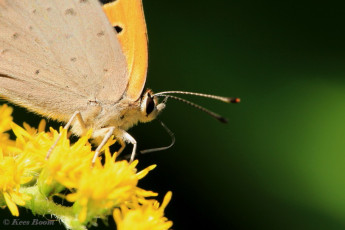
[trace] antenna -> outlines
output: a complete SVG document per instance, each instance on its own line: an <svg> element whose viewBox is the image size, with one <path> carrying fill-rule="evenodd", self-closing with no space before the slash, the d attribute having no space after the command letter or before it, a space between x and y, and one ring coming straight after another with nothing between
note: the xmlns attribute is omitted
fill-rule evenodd
<svg viewBox="0 0 345 230"><path fill-rule="evenodd" d="M167 98L171 98L185 103L204 112L213 117L219 121L223 123L227 123L227 119L218 114L199 105L185 99L167 94L180 94L191 95L209 98L217 100L228 103L239 103L241 99L234 97L225 97L213 95L198 93L193 92L177 91L164 91L166 92L162 92L154 94L154 96L163 97L165 97L166 102Z"/></svg>
<svg viewBox="0 0 345 230"><path fill-rule="evenodd" d="M225 97L213 95L200 93L193 92L179 91L166 91L162 92L154 94L154 96L157 96L169 94L181 94L197 96L214 99L217 100L228 103L238 103L240 102L240 98L232 97Z"/></svg>

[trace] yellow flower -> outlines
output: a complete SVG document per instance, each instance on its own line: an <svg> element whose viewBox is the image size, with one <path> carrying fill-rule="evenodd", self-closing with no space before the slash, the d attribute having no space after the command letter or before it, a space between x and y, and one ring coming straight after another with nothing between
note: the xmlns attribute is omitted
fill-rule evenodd
<svg viewBox="0 0 345 230"><path fill-rule="evenodd" d="M7 131L10 127L16 136L16 141L4 142L1 138L0 147L0 193L5 201L11 212L15 216L19 216L17 205L25 206L25 201L30 199L31 197L20 192L20 187L36 178L37 178L39 172L46 163L45 157L48 150L53 142L52 136L50 133L40 132L38 134L36 129L32 128L28 125L24 124L25 129L24 129L12 122L12 118L9 117L12 110L4 105L0 109L1 114L0 127L1 131ZM39 126L39 131L45 128L45 123L43 120Z"/></svg>
<svg viewBox="0 0 345 230"><path fill-rule="evenodd" d="M115 161L116 154L114 154L112 158L109 151L109 148L105 148L105 164L103 165L98 161L94 167L84 171L77 185L74 186L77 192L67 195L67 200L71 202L76 202L77 206L79 209L79 221L82 222L88 221L93 217L108 213L114 207L118 207L125 202L129 202L136 197L144 200L144 196L154 196L158 194L152 192L143 190L137 187L138 180L144 176L156 166L153 165L136 174L136 167L138 160L131 163L124 161Z"/></svg>
<svg viewBox="0 0 345 230"><path fill-rule="evenodd" d="M5 155L7 155L8 149L14 146L14 141L10 140L9 138L9 134L5 132L11 129L12 117L11 115L13 110L10 106L9 108L5 103L4 105L0 106L0 147Z"/></svg>
<svg viewBox="0 0 345 230"><path fill-rule="evenodd" d="M30 172L32 168L26 157L15 157L5 156L0 148L0 191L4 199L12 214L12 215L17 216L19 215L18 209L16 204L21 205L21 206L25 205L25 201L30 199L31 197L25 194L22 194L19 190L21 185L31 181L32 177Z"/></svg>
<svg viewBox="0 0 345 230"><path fill-rule="evenodd" d="M67 130L60 128L61 137L51 153L50 158L46 159L46 154L60 134L51 128L49 132L45 132L45 120L41 121L37 130L24 123L23 128L12 122L12 109L4 104L0 109L0 205L6 204L14 216L19 216L18 205L26 207L36 213L43 214L53 214L57 216L68 226L83 226L98 218L102 218L111 213L115 208L114 217L118 225L118 229L161 230L169 229L173 223L164 217L164 210L171 197L171 192L165 196L163 203L160 207L157 201L145 199L149 197L155 196L159 194L137 187L138 181L147 175L149 171L155 168L155 164L137 172L137 162L116 161L116 154L111 155L109 148L116 140L110 139L103 148L106 157L103 165L100 156L93 167L91 163L94 153L88 140L91 136L92 130L83 135L76 143L70 144ZM72 207L67 207L55 204L52 199L53 195L61 196L74 203ZM16 137L15 141L9 139L9 135L5 132L11 129ZM61 191L67 188L71 193L66 196L62 195Z"/></svg>
<svg viewBox="0 0 345 230"><path fill-rule="evenodd" d="M25 130L13 123L11 115L13 109L6 105L0 106L0 176L0 191L7 205L14 216L19 216L17 205L25 206L25 201L30 199L31 197L20 192L20 186L29 182L32 180L37 171L41 166L44 158L40 158L27 148L34 138L32 133L31 135ZM8 135L3 133L4 132L10 129L11 127L18 139L15 142L8 139Z"/></svg>
<svg viewBox="0 0 345 230"><path fill-rule="evenodd" d="M13 109L5 104L1 106L0 107L0 133L3 133L11 129L11 127L10 125L12 121L12 117L11 115L13 111Z"/></svg>
<svg viewBox="0 0 345 230"><path fill-rule="evenodd" d="M81 137L79 139L77 142L71 145L67 136L67 130L60 128L61 137L58 143L53 150L49 158L42 174L44 174L44 181L40 181L49 185L53 182L51 181L57 182L63 185L68 188L74 188L79 181L82 174L85 170L89 170L91 167L91 161L94 153L91 149L91 145L88 141L93 131L91 130ZM47 146L49 146L44 152L45 156L47 154L48 150L52 145L53 141ZM54 133L54 140L60 135L54 130L51 131Z"/></svg>
<svg viewBox="0 0 345 230"><path fill-rule="evenodd" d="M11 125L13 131L16 136L15 147L12 148L10 153L13 157L17 155L26 158L26 163L30 163L30 165L35 165L35 168L31 168L31 170L37 171L41 169L46 163L45 157L50 146L52 145L53 141L51 133L39 132L38 134L37 130L32 128L26 124L24 124L26 130L14 123L13 122ZM41 124L45 122L41 122Z"/></svg>
<svg viewBox="0 0 345 230"><path fill-rule="evenodd" d="M170 229L173 223L167 219L164 215L164 210L171 199L172 193L168 192L164 198L162 205L160 207L158 202L154 200L149 200L141 205L137 203L130 209L122 204L121 209L117 208L114 210L113 215L115 221L117 225L117 230L165 230Z"/></svg>

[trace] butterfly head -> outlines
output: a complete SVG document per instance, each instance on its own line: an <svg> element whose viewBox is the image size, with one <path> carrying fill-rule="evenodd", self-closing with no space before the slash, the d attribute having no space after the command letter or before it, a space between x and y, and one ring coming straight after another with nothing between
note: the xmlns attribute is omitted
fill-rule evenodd
<svg viewBox="0 0 345 230"><path fill-rule="evenodd" d="M140 104L141 118L141 122L147 122L151 121L156 118L159 113L165 108L165 101L164 101L161 103L159 103L158 98L155 96L154 95L150 89L147 89L142 95Z"/></svg>

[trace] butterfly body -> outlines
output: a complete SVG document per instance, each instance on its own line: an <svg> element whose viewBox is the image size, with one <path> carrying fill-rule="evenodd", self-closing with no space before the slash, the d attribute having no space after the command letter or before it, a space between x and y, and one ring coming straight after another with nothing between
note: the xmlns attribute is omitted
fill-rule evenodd
<svg viewBox="0 0 345 230"><path fill-rule="evenodd" d="M143 123L152 121L162 110L164 107L163 103L157 107L158 101L147 94L151 94L151 91L147 91L143 96L136 101L134 101L127 99L122 99L115 103L103 104L102 102L94 101L89 102L84 111L79 111L83 119L85 127L81 127L81 124L77 120L73 122L72 129L73 132L78 135L82 135L86 130L93 129L94 131L92 138L102 137L104 132L102 129L109 127L115 127L114 135L119 136L117 131L127 130L135 125L139 122ZM150 98L149 100L155 100L150 103L154 103L154 109L149 113L147 113L146 108L146 101Z"/></svg>

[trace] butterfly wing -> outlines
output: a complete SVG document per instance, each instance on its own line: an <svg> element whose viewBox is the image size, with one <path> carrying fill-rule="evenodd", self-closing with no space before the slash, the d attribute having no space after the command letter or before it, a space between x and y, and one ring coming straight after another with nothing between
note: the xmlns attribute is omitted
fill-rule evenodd
<svg viewBox="0 0 345 230"><path fill-rule="evenodd" d="M148 61L148 44L146 24L141 0L116 0L116 1L103 5L103 9L112 25L119 30L118 37L120 43L124 54L125 54L128 65L129 79L129 83L126 92L126 96L132 100L137 100L140 96L143 90L146 81Z"/></svg>
<svg viewBox="0 0 345 230"><path fill-rule="evenodd" d="M108 21L98 0L0 0L0 94L9 100L47 116L59 117L64 120L68 119L76 110L83 110L89 101L97 100L104 103L109 102L114 103L119 100L125 91L128 83L127 64L114 30Z"/></svg>

